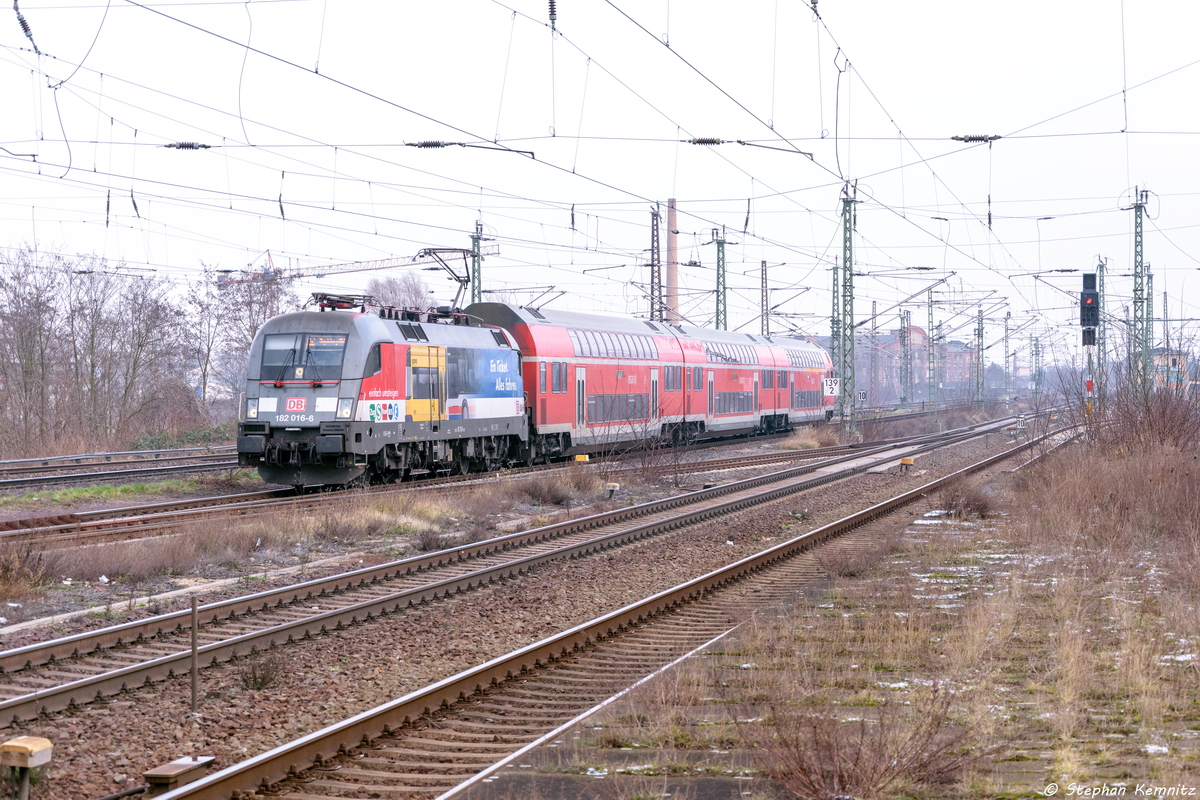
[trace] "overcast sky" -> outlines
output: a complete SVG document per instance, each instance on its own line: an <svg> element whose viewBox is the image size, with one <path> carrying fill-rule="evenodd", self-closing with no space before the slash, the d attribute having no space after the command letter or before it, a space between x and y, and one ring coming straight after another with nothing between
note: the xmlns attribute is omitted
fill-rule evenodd
<svg viewBox="0 0 1200 800"><path fill-rule="evenodd" d="M819 0L766 0L746 3L560 0L552 33L547 2L282 0L137 3L126 0L19 0L34 41L25 37L15 11L0 10L0 212L3 247L97 254L183 281L198 276L202 262L221 269L260 268L269 250L276 267L297 268L413 254L423 247L467 247L477 219L500 253L485 260L484 285L526 303L549 285L566 292L553 307L645 316L650 208L677 197L680 259L683 314L696 325L712 324L716 227L726 230L731 328L759 331L759 264L765 259L779 317L771 325L827 335L832 263L841 255L840 200L847 184L856 195L856 319L922 291L909 307L921 327L929 317L922 290L937 280L935 319L969 338L968 316L983 302L989 344L1000 336L1003 316L1069 354L1076 345L1080 274L1108 260L1108 311L1121 317L1132 298L1132 187L1148 188L1145 257L1154 275L1154 313L1175 320L1200 316L1192 297L1200 265L1200 48L1200 4L1175 0L1054 0L996 3ZM302 289L360 290L373 272L305 282ZM454 290L438 273L422 273L444 302ZM422 141L465 143L477 147L415 148ZM989 144L952 141L964 135L1003 137ZM195 151L163 147L180 141L208 145ZM693 137L724 139L721 145L689 145ZM879 325L896 327L894 310Z"/></svg>

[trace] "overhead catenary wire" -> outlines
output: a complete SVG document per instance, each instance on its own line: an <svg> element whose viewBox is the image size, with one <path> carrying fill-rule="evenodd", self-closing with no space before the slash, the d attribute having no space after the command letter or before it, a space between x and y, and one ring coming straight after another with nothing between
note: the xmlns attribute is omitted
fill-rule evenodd
<svg viewBox="0 0 1200 800"><path fill-rule="evenodd" d="M349 164L349 166L337 171L337 176L333 179L341 182L343 179L343 173L345 172L354 173L354 164ZM969 211L973 209L978 209L980 206L973 204L964 204L962 209L956 209L956 213L965 212ZM760 213L768 214L773 213L771 209L769 209L762 211L756 208L756 215ZM885 249L892 247L898 243L890 242L885 242L884 245ZM378 215L373 213L367 216L373 217L373 222L377 219ZM384 192L384 196L390 195L390 191L386 190ZM959 238L963 237L962 236L962 232L958 231ZM330 146L338 146L342 143L338 143ZM901 210L905 207L903 203L901 203ZM756 198L755 202L757 202L757 196L762 196L756 193ZM607 217L606 215L605 219L612 219L612 217ZM954 214L948 214L948 216L954 216ZM947 238L950 239L949 234L947 234ZM996 218L997 219L1001 218L998 215ZM599 219L597 219L597 224L599 224ZM762 224L757 227L762 228ZM246 124L249 125L248 119ZM283 208L280 208L281 213ZM70 122L69 118L67 122ZM234 144L231 141L230 144ZM370 184L368 181L368 187ZM277 205L281 205L278 202ZM899 252L898 250L893 252ZM64 112L66 109L64 107ZM969 250L969 247L966 248Z"/></svg>

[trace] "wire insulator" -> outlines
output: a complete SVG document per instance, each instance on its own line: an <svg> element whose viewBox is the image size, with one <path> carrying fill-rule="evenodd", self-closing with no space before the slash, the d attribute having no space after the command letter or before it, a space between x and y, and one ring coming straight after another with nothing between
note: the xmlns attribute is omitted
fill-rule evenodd
<svg viewBox="0 0 1200 800"><path fill-rule="evenodd" d="M14 9L16 12L19 24L25 34L33 46L35 53L40 56L41 54L33 38L31 28L27 21L19 9L17 0L14 0Z"/></svg>
<svg viewBox="0 0 1200 800"><path fill-rule="evenodd" d="M702 137L700 138L694 138L687 140L687 142L696 145L705 145L710 146L723 144L727 142L718 138L708 137Z"/></svg>
<svg viewBox="0 0 1200 800"><path fill-rule="evenodd" d="M1002 138L998 135L957 135L950 138L953 140L968 143L976 143L991 142Z"/></svg>
<svg viewBox="0 0 1200 800"><path fill-rule="evenodd" d="M551 25L553 31L555 28L557 18L556 9L556 0L549 0L549 20Z"/></svg>
<svg viewBox="0 0 1200 800"><path fill-rule="evenodd" d="M209 149L211 146L207 144L192 142L177 142L175 143L168 143L163 147L184 150L188 150Z"/></svg>

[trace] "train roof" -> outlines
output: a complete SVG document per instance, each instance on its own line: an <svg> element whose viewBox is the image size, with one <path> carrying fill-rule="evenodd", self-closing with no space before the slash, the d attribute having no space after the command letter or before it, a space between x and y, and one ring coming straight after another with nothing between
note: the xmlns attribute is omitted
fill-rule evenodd
<svg viewBox="0 0 1200 800"><path fill-rule="evenodd" d="M517 325L526 325L530 327L549 326L584 329L643 335L647 333L693 339L697 341L764 344L793 349L825 352L820 346L802 339L776 336L768 337L754 334L712 330L688 325L655 322L629 317L622 317L549 309L535 309L500 303L476 303L465 309L466 313L485 322L507 328Z"/></svg>
<svg viewBox="0 0 1200 800"><path fill-rule="evenodd" d="M492 328L448 324L432 321L423 322L387 319L372 313L339 310L327 312L303 311L284 314L269 320L263 327L263 333L346 332L355 331L365 342L388 341L470 347L493 346L511 348L511 344L503 333Z"/></svg>

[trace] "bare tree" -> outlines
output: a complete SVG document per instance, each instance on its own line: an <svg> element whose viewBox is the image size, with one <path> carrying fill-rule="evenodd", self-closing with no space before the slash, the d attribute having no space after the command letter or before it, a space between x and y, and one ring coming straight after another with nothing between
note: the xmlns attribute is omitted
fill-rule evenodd
<svg viewBox="0 0 1200 800"><path fill-rule="evenodd" d="M117 357L120 369L118 391L110 401L114 408L115 428L113 435L120 439L128 439L133 435L135 427L146 428L166 427L165 422L182 422L190 428L200 421L197 398L188 385L184 358L185 341L177 307L169 299L165 281L133 278L123 280L112 326L118 338ZM171 410L185 412L182 419L169 420ZM180 398L190 401L181 405Z"/></svg>
<svg viewBox="0 0 1200 800"><path fill-rule="evenodd" d="M415 272L403 272L400 277L372 278L367 284L366 293L372 296L382 304L399 308L424 309L430 305L430 290L424 280Z"/></svg>
<svg viewBox="0 0 1200 800"><path fill-rule="evenodd" d="M216 274L209 266L202 263L203 271L200 278L190 283L184 299L182 322L184 346L189 367L195 371L200 400L206 404L210 401L210 383L221 350L225 344L225 328L222 317L223 306L221 292L216 279Z"/></svg>
<svg viewBox="0 0 1200 800"><path fill-rule="evenodd" d="M62 286L61 257L56 254L44 254L25 246L11 256L0 256L0 414L11 437L4 451L13 454L26 454L38 443L49 441L54 434L54 387L61 356L59 335L62 314L58 302Z"/></svg>
<svg viewBox="0 0 1200 800"><path fill-rule="evenodd" d="M247 354L258 330L268 319L299 308L300 302L294 291L291 280L285 277L275 275L237 282L227 282L221 285L222 320L226 340L231 351Z"/></svg>
<svg viewBox="0 0 1200 800"><path fill-rule="evenodd" d="M120 372L117 354L117 339L111 327L111 310L118 297L120 278L104 269L107 265L94 257L63 265L64 297L67 305L64 334L68 352L64 361L70 372L70 385L75 395L74 404L78 413L63 418L72 419L76 432L91 441L104 442L114 435L117 427L110 401L116 392Z"/></svg>
<svg viewBox="0 0 1200 800"><path fill-rule="evenodd" d="M26 248L0 261L0 421L13 433L0 446L6 454L34 454L125 445L136 435L194 423L199 405L188 385L179 307L170 299L168 282L152 277L127 274L121 266L96 256L67 257Z"/></svg>
<svg viewBox="0 0 1200 800"><path fill-rule="evenodd" d="M247 358L255 335L262 324L273 317L298 309L300 304L290 280L276 275L242 282L221 283L218 316L221 326L222 347L213 363L213 376L222 394L228 397L236 397L244 390Z"/></svg>

